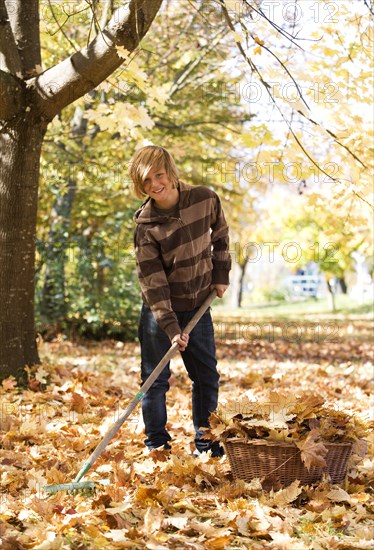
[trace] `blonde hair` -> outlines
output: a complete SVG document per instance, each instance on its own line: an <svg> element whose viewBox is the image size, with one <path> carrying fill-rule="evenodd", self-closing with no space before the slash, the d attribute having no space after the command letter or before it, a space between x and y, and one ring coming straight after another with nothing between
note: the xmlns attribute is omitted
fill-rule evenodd
<svg viewBox="0 0 374 550"><path fill-rule="evenodd" d="M170 153L165 148L158 146L149 145L141 148L135 152L130 162L130 175L133 182L135 195L139 198L143 198L146 194L144 190L144 182L149 172L152 168L157 169L162 168L166 171L167 175L172 182L176 184L179 178L177 168L174 160Z"/></svg>

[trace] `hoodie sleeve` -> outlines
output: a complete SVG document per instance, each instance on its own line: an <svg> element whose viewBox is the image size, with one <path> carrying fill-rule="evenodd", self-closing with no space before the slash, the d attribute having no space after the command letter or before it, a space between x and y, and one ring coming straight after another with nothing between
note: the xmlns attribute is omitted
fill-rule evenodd
<svg viewBox="0 0 374 550"><path fill-rule="evenodd" d="M167 279L161 259L159 247L158 243L148 238L146 230L140 225L136 229L134 238L135 244L135 251L137 271L140 285L144 301L151 309L158 324L165 332L171 340L175 336L180 334L181 330L176 316L171 305L169 285Z"/></svg>
<svg viewBox="0 0 374 550"><path fill-rule="evenodd" d="M229 250L229 229L224 215L219 197L215 194L214 210L212 214L211 230L213 271L212 272L212 283L228 285L229 283L229 272L231 268L231 258Z"/></svg>

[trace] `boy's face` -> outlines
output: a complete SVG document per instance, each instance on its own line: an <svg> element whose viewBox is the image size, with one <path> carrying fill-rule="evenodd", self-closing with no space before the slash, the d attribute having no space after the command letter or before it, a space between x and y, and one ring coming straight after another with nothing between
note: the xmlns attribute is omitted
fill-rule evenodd
<svg viewBox="0 0 374 550"><path fill-rule="evenodd" d="M169 203L171 198L175 193L176 190L172 182L169 178L163 166L156 168L152 168L148 173L146 178L143 183L143 189L147 195L155 200L156 205L163 206Z"/></svg>

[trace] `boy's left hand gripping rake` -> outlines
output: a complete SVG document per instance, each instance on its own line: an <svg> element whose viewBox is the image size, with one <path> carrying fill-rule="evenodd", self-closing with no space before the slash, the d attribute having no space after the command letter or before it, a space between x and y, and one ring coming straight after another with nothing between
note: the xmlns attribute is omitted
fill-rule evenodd
<svg viewBox="0 0 374 550"><path fill-rule="evenodd" d="M170 348L130 402L124 412L112 426L94 450L89 458L83 465L73 482L61 484L49 485L42 487L45 491L52 494L59 491L92 490L95 486L93 481L80 481L89 470L99 457L125 421L140 402L149 389L170 360L176 353L179 346L175 342ZM218 294L215 288L209 295L182 332L189 334L193 329ZM108 484L110 480L98 480L95 482L104 485Z"/></svg>

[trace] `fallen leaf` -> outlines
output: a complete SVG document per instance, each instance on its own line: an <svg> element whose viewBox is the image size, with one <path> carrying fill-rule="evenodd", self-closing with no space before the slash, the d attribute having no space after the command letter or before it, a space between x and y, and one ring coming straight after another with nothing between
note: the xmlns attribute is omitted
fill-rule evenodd
<svg viewBox="0 0 374 550"><path fill-rule="evenodd" d="M351 498L351 497L345 490L341 488L336 488L338 489L333 489L327 494L327 498L332 501L335 502L346 502L350 503L352 499Z"/></svg>
<svg viewBox="0 0 374 550"><path fill-rule="evenodd" d="M292 484L276 492L273 496L269 498L269 504L277 506L285 506L290 503L296 500L297 497L301 494L302 490L299 486L301 481L295 480Z"/></svg>

